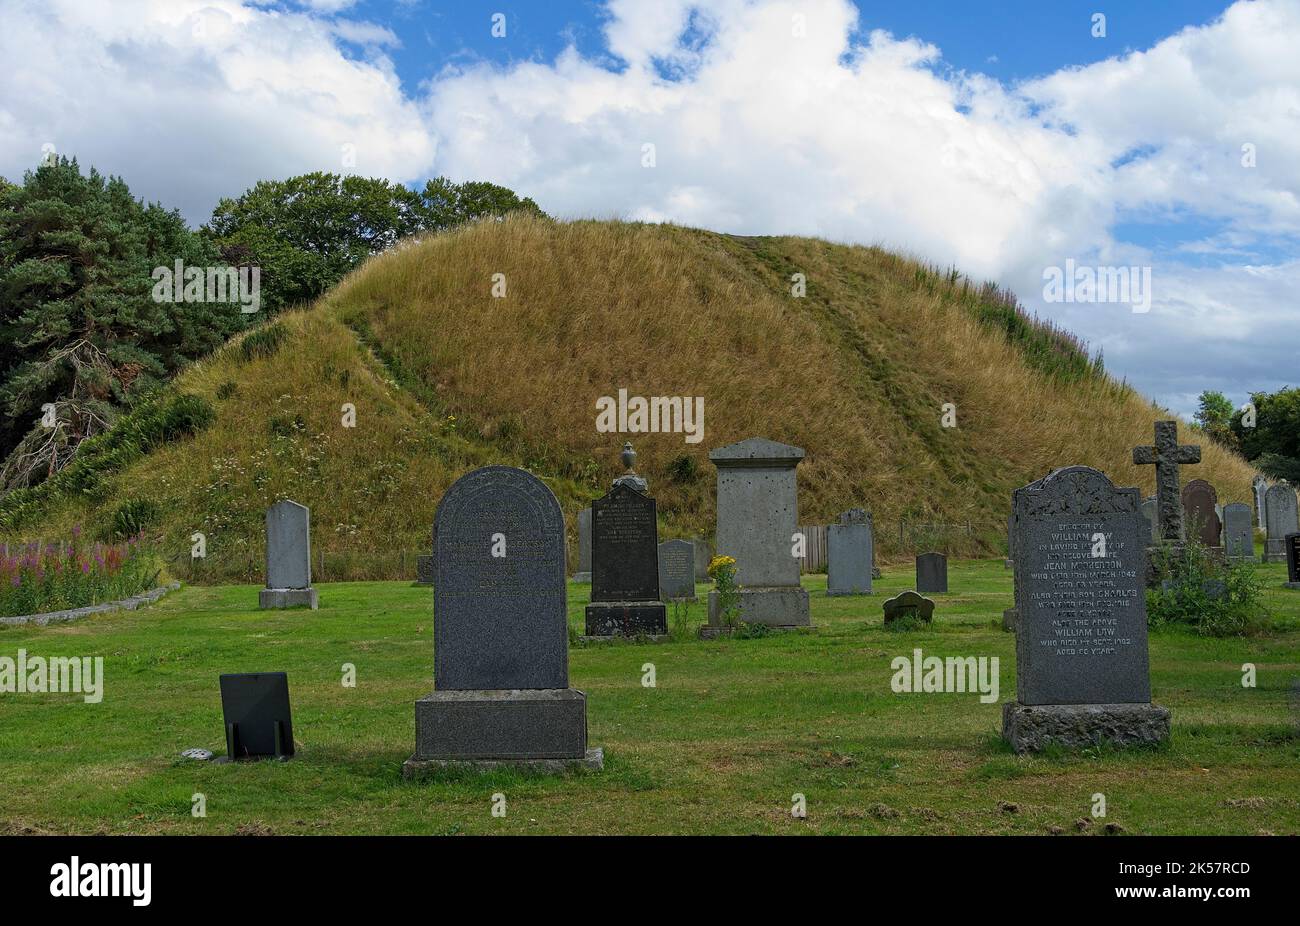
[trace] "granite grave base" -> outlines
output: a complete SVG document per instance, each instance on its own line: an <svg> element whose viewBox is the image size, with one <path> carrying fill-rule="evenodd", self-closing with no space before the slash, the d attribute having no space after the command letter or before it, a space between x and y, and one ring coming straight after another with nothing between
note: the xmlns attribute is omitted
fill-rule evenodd
<svg viewBox="0 0 1300 926"><path fill-rule="evenodd" d="M318 610L318 596L316 588L290 589L282 589L264 588L259 591L259 609L281 609L299 607L307 607L313 610Z"/></svg>
<svg viewBox="0 0 1300 926"><path fill-rule="evenodd" d="M659 602L634 601L630 602L603 602L588 604L585 610L585 634L591 637L634 636L661 636L667 634L666 606Z"/></svg>
<svg viewBox="0 0 1300 926"><path fill-rule="evenodd" d="M587 571L583 571L574 574L570 580L576 583L590 584L592 580L591 572Z"/></svg>
<svg viewBox="0 0 1300 926"><path fill-rule="evenodd" d="M436 759L422 760L412 757L403 764L403 777L412 780L418 780L429 776L441 769L463 769L479 772L487 772L504 768L527 770L547 774L562 774L573 769L583 769L589 771L602 771L604 762L603 747L588 748L583 757L576 759L546 759L468 760Z"/></svg>
<svg viewBox="0 0 1300 926"><path fill-rule="evenodd" d="M739 589L739 620L747 623L762 624L773 627L790 627L811 626L809 593L801 587L776 586L767 588L749 587ZM708 595L708 623L712 628L721 629L723 625L718 605L718 594L715 589Z"/></svg>
<svg viewBox="0 0 1300 926"><path fill-rule="evenodd" d="M1170 738L1170 711L1154 703L1126 703L1059 705L1024 705L1018 702L1003 702L1003 737L1018 754L1041 751L1051 743L1069 749L1084 748L1104 744L1122 747L1159 744Z"/></svg>
<svg viewBox="0 0 1300 926"><path fill-rule="evenodd" d="M408 776L428 763L475 762L542 764L586 764L592 750L588 750L585 694L575 688L541 689L438 690L416 701L416 751L403 769Z"/></svg>

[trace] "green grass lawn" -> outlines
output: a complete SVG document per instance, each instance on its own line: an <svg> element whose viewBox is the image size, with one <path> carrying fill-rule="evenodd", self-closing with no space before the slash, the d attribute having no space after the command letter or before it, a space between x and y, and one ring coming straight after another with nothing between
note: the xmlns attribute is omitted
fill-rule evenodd
<svg viewBox="0 0 1300 926"><path fill-rule="evenodd" d="M699 641L693 632L704 620L704 596L685 616L686 631L661 644L604 643L571 647L570 681L587 693L591 744L605 748L605 771L556 777L448 772L422 784L403 781L399 769L414 747L414 700L432 689L432 592L425 588L382 582L321 585L319 611L258 612L255 586L187 587L145 610L90 617L74 624L0 629L0 654L104 656L104 701L89 705L73 694L0 694L0 833L1011 833L1039 834L1090 817L1094 793L1105 794L1109 814L1086 830L1117 822L1128 833L1296 833L1300 828L1300 738L1292 686L1300 676L1300 593L1282 590L1283 566L1265 566L1267 601L1281 629L1265 639L1207 639L1168 630L1151 635L1153 698L1173 711L1173 743L1166 749L1017 758L999 741L1000 707L973 694L894 694L890 660L920 647L927 655L998 656L1002 700L1014 698L1014 640L999 625L1011 597L1011 573L998 561L954 561L949 571L952 594L939 596L934 629L902 634L882 630L881 601L912 584L911 567L887 568L872 597L826 598L824 576L806 577L816 630L750 639ZM217 765L180 759L187 746L225 751L217 679L222 672L287 670L298 753L294 761ZM569 625L579 629L590 586L569 586ZM1258 666L1257 688L1243 688L1241 666L1250 661ZM791 795L806 795L807 819L791 817ZM206 795L207 818L191 816L193 794ZM341 686L344 663L356 665L357 687ZM492 794L505 794L507 816L492 817ZM642 687L643 664L654 663L657 688Z"/></svg>

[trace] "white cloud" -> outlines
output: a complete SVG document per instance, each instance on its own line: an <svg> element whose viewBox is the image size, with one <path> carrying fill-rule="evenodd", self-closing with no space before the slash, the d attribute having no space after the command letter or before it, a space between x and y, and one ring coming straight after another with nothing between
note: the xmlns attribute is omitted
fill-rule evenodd
<svg viewBox="0 0 1300 926"><path fill-rule="evenodd" d="M594 60L570 48L550 63L474 64L443 70L413 99L404 93L385 50L400 44L388 27L356 18L351 0L306 0L287 9L230 0L131 0L108 6L60 0L0 0L0 56L8 63L0 94L0 173L13 177L36 162L44 142L127 178L137 192L176 205L201 222L217 200L262 179L317 169L343 171L342 146L357 145L356 172L410 182L436 173L504 182L558 215L670 220L732 232L806 234L884 245L1011 285L1031 305L1105 348L1110 365L1145 392L1177 405L1204 388L1274 388L1294 375L1296 308L1300 230L1300 4L1300 0L1240 2L1214 24L1185 30L1145 50L1016 86L945 67L939 47L874 31L847 0L608 1L603 25L607 48ZM1042 270L1066 261L1152 266L1156 301L1148 315L1113 306L1041 305ZM1130 241L1123 222L1154 222L1162 233ZM1255 167L1241 165L1245 144L1254 145ZM641 166L646 144L654 144L655 167Z"/></svg>
<svg viewBox="0 0 1300 926"><path fill-rule="evenodd" d="M402 179L422 177L431 167L435 148L416 102L405 97L389 60L372 50L361 58L342 54L337 39L391 45L391 32L362 22L341 23L312 15L260 8L228 0L128 0L110 5L60 0L3 0L0 4L0 58L6 62L6 79L0 86L0 124L12 129L0 133L0 174L15 178L38 162L45 142L105 171L124 174L135 192L181 208L191 221L205 221L220 196L235 195L258 180L315 170L344 171L344 145L354 145L356 172Z"/></svg>

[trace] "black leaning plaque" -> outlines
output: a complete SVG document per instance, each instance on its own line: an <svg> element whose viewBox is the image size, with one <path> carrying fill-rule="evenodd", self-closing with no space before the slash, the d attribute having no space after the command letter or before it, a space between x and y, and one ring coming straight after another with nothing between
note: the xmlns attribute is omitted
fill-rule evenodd
<svg viewBox="0 0 1300 926"><path fill-rule="evenodd" d="M1292 533L1285 536L1284 547L1287 561L1288 577L1288 582L1300 584L1300 533Z"/></svg>
<svg viewBox="0 0 1300 926"><path fill-rule="evenodd" d="M294 749L287 675L284 671L267 673L223 674L219 680L227 743L227 753L230 760L271 756L288 757L294 755Z"/></svg>
<svg viewBox="0 0 1300 926"><path fill-rule="evenodd" d="M607 495L592 502L592 586L591 601L659 601L659 591L656 504L654 499L626 485L616 485Z"/></svg>

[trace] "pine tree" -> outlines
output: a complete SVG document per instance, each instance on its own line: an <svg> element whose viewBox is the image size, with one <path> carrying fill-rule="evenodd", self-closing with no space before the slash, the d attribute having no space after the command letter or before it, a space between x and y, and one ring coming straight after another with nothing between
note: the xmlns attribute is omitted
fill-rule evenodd
<svg viewBox="0 0 1300 926"><path fill-rule="evenodd" d="M31 484L65 466L81 441L108 428L121 411L171 375L188 360L214 349L245 323L237 304L153 300L154 267L172 267L177 259L194 268L220 264L214 245L187 227L178 212L134 199L124 181L91 171L84 177L75 159L59 158L27 173L21 186L0 186L0 453L7 458L0 472L0 490Z"/></svg>

